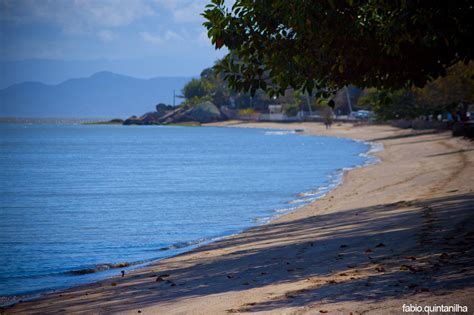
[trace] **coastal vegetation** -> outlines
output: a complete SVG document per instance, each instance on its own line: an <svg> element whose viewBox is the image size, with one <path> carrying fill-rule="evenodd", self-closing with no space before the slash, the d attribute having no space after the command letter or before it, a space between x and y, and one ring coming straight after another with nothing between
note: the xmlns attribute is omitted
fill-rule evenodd
<svg viewBox="0 0 474 315"><path fill-rule="evenodd" d="M235 117L256 117L261 113L268 114L270 105L281 106L280 112L289 117L296 117L301 112L326 114L329 106L336 115L348 115L355 110L367 110L375 113L371 118L379 121L406 119L440 120L451 116L460 121L468 120L468 106L474 102L474 63L470 62L474 53L466 43L472 31L471 7L468 1L459 1L456 5L397 1L324 1L315 3L304 1L264 1L257 3L237 0L231 7L221 0L213 0L203 13L209 37L216 48L226 47L230 52L212 67L204 69L199 76L187 82L182 90L183 103L177 108L168 107L131 119L128 123L146 124L181 123L185 121L206 122ZM201 119L188 114L210 108L212 103L213 118Z"/></svg>
<svg viewBox="0 0 474 315"><path fill-rule="evenodd" d="M447 69L447 73L444 77L440 77L435 80L426 83L422 88L412 87L400 89L381 89L371 88L366 90L364 94L359 100L358 105L364 108L373 110L377 115L378 119L383 120L397 119L401 118L408 119L414 119L423 115L441 115L446 112L458 112L464 115L467 111L467 105L474 102L474 63L471 62L466 65L460 62Z"/></svg>
<svg viewBox="0 0 474 315"><path fill-rule="evenodd" d="M259 88L253 98L249 92L238 92L229 85L222 73L218 73L216 68L209 68L204 70L199 78L194 78L185 85L182 91L183 102L180 106L176 107L162 103L156 105L156 111L147 113L139 117L132 117L126 120L124 124L152 124L199 125L203 123L222 120L227 118L231 115L245 119L254 119L263 113L268 113L270 104L281 106L281 112L288 117L297 117L300 112L315 113L322 117L328 113L328 104L333 100L332 111L339 115L348 115L350 111L367 110L374 113L371 119L382 121L403 119L408 120L415 120L422 117L427 120L433 120L446 119L446 113L464 115L462 119L467 119L466 114L468 107L474 100L474 83L472 79L474 65L471 61L467 66L460 62L449 68L446 75L426 84L423 88L411 87L396 89L368 88L363 89L353 86L335 91L328 96L320 95L309 95L301 90L287 89L285 95L270 97L268 93ZM207 112L204 116L195 114ZM352 104L349 110L348 99Z"/></svg>
<svg viewBox="0 0 474 315"><path fill-rule="evenodd" d="M290 91L305 95L315 95L314 104L323 104L347 87L354 86L362 90L362 97L356 107L374 110L376 120L413 119L422 116L426 117L449 113L467 121L468 104L473 103L474 80L472 62L474 51L469 44L474 24L472 4L466 0L450 3L407 1L332 0L326 1L267 1L251 2L239 0L230 6L224 0L212 0L203 13L208 34L216 49L226 47L230 52L213 67L234 91L249 93L253 96L265 93L270 97L286 95ZM290 107L285 111L289 114L296 114L300 102L295 96Z"/></svg>
<svg viewBox="0 0 474 315"><path fill-rule="evenodd" d="M206 101L210 101L218 107L228 106L235 108L252 108L262 110L266 110L272 99L263 91L259 91L252 96L246 92L239 92L229 86L229 85L223 74L219 72L217 68L213 67L202 70L199 78L193 79L186 84L182 91L182 96L185 100L183 103L184 106L189 105L194 105Z"/></svg>
<svg viewBox="0 0 474 315"><path fill-rule="evenodd" d="M466 113L468 104L474 103L474 63L465 64L459 62L447 69L445 76L426 83L422 88L413 86L395 89L379 88L360 88L352 86L349 90L346 88L335 90L330 93L309 96L301 90L287 89L284 95L271 97L268 92L258 88L253 97L250 92L239 92L231 86L217 66L203 70L199 78L194 78L187 83L182 90L183 103L177 108L161 103L156 106L156 112L147 113L140 118L135 118L136 124L162 124L161 118L175 110L177 114L185 109L189 110L204 103L211 103L215 106L213 110L222 112L215 117L224 117L226 110L232 110L240 117L249 117L268 112L269 105L279 104L283 106L282 112L290 117L297 116L299 111L325 112L330 99L335 101L334 109L338 113L349 113L347 95L351 98L352 110L369 110L374 112L374 119L382 121L398 119L415 119L422 116L427 117L443 116L447 112L454 112ZM178 121L171 120L167 123L183 123L183 118L177 115ZM198 124L206 120L200 121L188 116L191 122Z"/></svg>

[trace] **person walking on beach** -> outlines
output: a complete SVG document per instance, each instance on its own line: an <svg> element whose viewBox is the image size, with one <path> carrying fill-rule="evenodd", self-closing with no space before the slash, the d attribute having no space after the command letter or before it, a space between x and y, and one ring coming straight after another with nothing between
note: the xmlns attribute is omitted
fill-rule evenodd
<svg viewBox="0 0 474 315"><path fill-rule="evenodd" d="M324 119L324 123L326 127L326 129L330 129L330 128L332 124L332 118L330 117L325 117Z"/></svg>
<svg viewBox="0 0 474 315"><path fill-rule="evenodd" d="M322 116L326 129L331 129L330 128L332 124L334 114L331 107L327 106L329 107L324 108L322 112Z"/></svg>

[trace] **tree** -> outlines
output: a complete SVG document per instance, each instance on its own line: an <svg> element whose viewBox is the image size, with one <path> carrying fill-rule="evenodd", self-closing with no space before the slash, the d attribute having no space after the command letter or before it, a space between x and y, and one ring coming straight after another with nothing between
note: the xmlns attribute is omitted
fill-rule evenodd
<svg viewBox="0 0 474 315"><path fill-rule="evenodd" d="M366 89L363 96L359 98L357 105L362 108L371 109L375 112L378 119L396 119L401 118L412 119L420 116L424 116L442 114L448 112L458 112L465 120L468 105L474 101L474 62L468 64L458 63L447 69L447 75L426 84L423 88L409 88L394 90L375 89L375 88Z"/></svg>
<svg viewBox="0 0 474 315"><path fill-rule="evenodd" d="M467 66L461 63L456 64L448 69L445 77L437 79L427 84L421 89L416 89L414 92L418 102L431 111L443 111L445 110L452 111L456 109L461 102L464 106L460 110L464 116L467 109L467 104L474 102L474 62L470 62Z"/></svg>
<svg viewBox="0 0 474 315"><path fill-rule="evenodd" d="M227 47L230 52L217 66L218 71L222 72L231 87L241 91L249 91L253 94L260 88L272 95L282 95L288 87L311 92L322 87L329 91L353 84L360 87L401 88L412 85L424 86L426 82L444 75L447 68L459 61L466 63L473 58L474 50L470 43L473 32L474 8L470 0L449 1L435 0L431 1L419 0L258 0L238 0L229 8L223 0L213 0L203 14L208 34L216 48Z"/></svg>
<svg viewBox="0 0 474 315"><path fill-rule="evenodd" d="M209 81L200 79L193 79L185 85L182 91L183 95L186 99L186 100L190 100L194 98L201 98L209 94L209 93L212 89L212 87Z"/></svg>
<svg viewBox="0 0 474 315"><path fill-rule="evenodd" d="M426 114L425 109L417 103L414 95L410 89L388 90L378 90L374 88L366 90L366 95L359 98L358 103L361 107L372 109L379 120L404 119L413 119L423 114Z"/></svg>
<svg viewBox="0 0 474 315"><path fill-rule="evenodd" d="M193 79L185 85L182 92L186 100L182 105L184 106L196 104L205 101L210 101L219 107L232 105L232 102L236 108L246 108L251 107L254 109L264 111L268 108L268 105L274 102L267 94L260 90L252 97L247 93L241 93L230 88L222 73L217 72L215 68L207 68L202 71L199 79Z"/></svg>

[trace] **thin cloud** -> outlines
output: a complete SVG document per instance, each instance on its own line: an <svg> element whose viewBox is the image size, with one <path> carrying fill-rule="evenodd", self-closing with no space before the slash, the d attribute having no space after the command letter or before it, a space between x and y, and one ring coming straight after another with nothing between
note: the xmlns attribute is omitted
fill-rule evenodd
<svg viewBox="0 0 474 315"><path fill-rule="evenodd" d="M180 63L182 59L192 55L195 59L208 60L211 56L224 55L223 51L215 52L207 37L200 14L209 0L0 0L0 21L4 27L0 32L4 41L0 53L0 60L14 60L34 58L65 59L128 58L142 58L150 56L157 56Z"/></svg>
<svg viewBox="0 0 474 315"><path fill-rule="evenodd" d="M146 32L140 32L139 34L143 41L150 44L155 45L162 45L164 42L162 38L156 35Z"/></svg>
<svg viewBox="0 0 474 315"><path fill-rule="evenodd" d="M46 1L24 0L18 0L14 2L7 1L2 4L2 13L0 19L19 24L27 24L36 23L57 25L62 28L64 32L77 32L91 30L98 27L115 27L126 26L137 20L147 16L152 16L156 14L155 10L147 1L143 0L130 1L126 0L82 0L68 1L54 0Z"/></svg>
<svg viewBox="0 0 474 315"><path fill-rule="evenodd" d="M174 22L179 23L188 23L203 22L203 17L199 14L204 11L205 5L209 3L209 1L205 0L156 0L154 1L170 12L173 18Z"/></svg>
<svg viewBox="0 0 474 315"><path fill-rule="evenodd" d="M142 39L144 41L150 44L155 45L161 45L168 42L179 41L180 41L184 40L183 36L171 30L166 30L161 36L147 32L140 32L139 35Z"/></svg>
<svg viewBox="0 0 474 315"><path fill-rule="evenodd" d="M119 38L118 34L109 30L102 30L98 32L97 35L101 41L106 42L110 42L115 40Z"/></svg>
<svg viewBox="0 0 474 315"><path fill-rule="evenodd" d="M164 39L167 41L178 40L183 40L183 37L177 33L173 31L169 30L168 29L165 33Z"/></svg>

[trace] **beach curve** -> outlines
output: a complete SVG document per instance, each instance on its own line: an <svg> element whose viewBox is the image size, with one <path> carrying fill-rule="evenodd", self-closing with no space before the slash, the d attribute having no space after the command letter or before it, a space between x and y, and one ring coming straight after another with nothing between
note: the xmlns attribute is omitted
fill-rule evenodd
<svg viewBox="0 0 474 315"><path fill-rule="evenodd" d="M80 313L123 312L138 313L196 313L203 314L245 312L282 313L357 312L392 313L401 312L401 304L422 301L433 304L455 303L473 306L473 254L469 239L473 236L472 215L469 211L473 204L473 144L447 135L430 131L416 132L384 126L353 127L345 124L335 125L330 131L315 123L283 124L226 122L212 125L240 127L304 129L306 134L315 134L354 138L384 144L385 151L375 153L384 162L346 172L344 183L321 199L263 225L132 272L127 275L46 295L37 300L17 304L4 310L8 313L63 312Z"/></svg>

